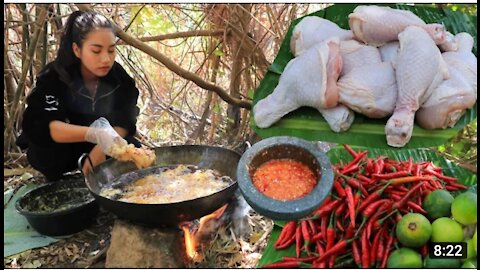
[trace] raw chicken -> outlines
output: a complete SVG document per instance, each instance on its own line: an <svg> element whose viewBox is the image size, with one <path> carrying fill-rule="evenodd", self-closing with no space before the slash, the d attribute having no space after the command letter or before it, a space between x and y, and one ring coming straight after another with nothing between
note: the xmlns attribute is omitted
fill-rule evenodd
<svg viewBox="0 0 480 270"><path fill-rule="evenodd" d="M345 105L355 111L371 118L382 118L392 114L394 110L397 96L397 86L395 76L395 72L390 62L382 62L380 63L372 64L361 67L356 67L345 75L340 78L338 82L339 92L339 102Z"/></svg>
<svg viewBox="0 0 480 270"><path fill-rule="evenodd" d="M350 40L346 41L340 41L340 52L342 56L343 64L342 70L340 76L342 76L346 74L356 67L363 67L361 66L382 62L381 57L379 51L376 47L366 45L354 40Z"/></svg>
<svg viewBox="0 0 480 270"><path fill-rule="evenodd" d="M407 26L417 26L421 27L429 34L436 44L441 44L445 42L446 35L444 26L440 24L426 24L425 22L410 11L393 9L389 7L383 7L373 5L369 6L357 6L349 16L349 22L350 28L355 36L358 40L373 46L380 46L390 41L398 40L398 34L402 32Z"/></svg>
<svg viewBox="0 0 480 270"><path fill-rule="evenodd" d="M463 32L455 35L455 41L458 47L457 51L445 52L442 55L446 62L450 65L461 71L461 72L472 85L473 89L477 89L477 58L472 52L474 41L472 36L467 33Z"/></svg>
<svg viewBox="0 0 480 270"><path fill-rule="evenodd" d="M331 130L335 132L341 132L345 131L349 129L354 120L354 112L347 107L339 103L336 107L328 109L319 109L319 111L327 122Z"/></svg>
<svg viewBox="0 0 480 270"><path fill-rule="evenodd" d="M408 143L412 135L415 113L419 108L428 98L432 92L443 80L448 78L448 70L438 48L426 31L422 28L415 26L409 26L403 32L399 34L400 50L397 58L396 73L396 77L398 88L398 95L394 112L386 124L385 131L388 145L396 147L402 147Z"/></svg>
<svg viewBox="0 0 480 270"><path fill-rule="evenodd" d="M476 91L460 72L456 69L450 66L449 67L450 78L442 82L440 85L430 97L416 113L416 121L422 128L431 129L453 127L465 112L467 108L471 108L476 103Z"/></svg>
<svg viewBox="0 0 480 270"><path fill-rule="evenodd" d="M315 16L309 16L304 18L294 27L290 41L290 47L291 51L296 57L311 47L332 37L337 37L341 40L348 40L353 38L353 35L351 31L342 29L336 24L328 20Z"/></svg>
<svg viewBox="0 0 480 270"><path fill-rule="evenodd" d="M336 37L323 42L319 43L288 63L284 71L280 77L278 84L271 94L257 103L253 109L255 121L258 127L265 128L270 126L288 113L302 106L307 106L319 109L324 109L336 107L338 100L338 92L337 81L342 65L342 60L339 47L339 39Z"/></svg>
<svg viewBox="0 0 480 270"><path fill-rule="evenodd" d="M398 41L392 41L378 48L383 62L388 62L392 63L392 64L395 69L396 57L398 56L399 46L400 46Z"/></svg>
<svg viewBox="0 0 480 270"><path fill-rule="evenodd" d="M455 38L455 43L457 46L457 51L453 52L446 52L441 55L447 64L450 77L448 80L443 81L416 113L416 119L418 124L424 128L429 129L453 127L468 108L470 108L475 104L477 97L477 60L475 56L471 51L473 47L473 37L466 33L459 33Z"/></svg>
<svg viewBox="0 0 480 270"><path fill-rule="evenodd" d="M455 51L458 49L458 45L454 35L447 31L446 34L446 38L445 42L439 45L439 49L440 48L442 52Z"/></svg>

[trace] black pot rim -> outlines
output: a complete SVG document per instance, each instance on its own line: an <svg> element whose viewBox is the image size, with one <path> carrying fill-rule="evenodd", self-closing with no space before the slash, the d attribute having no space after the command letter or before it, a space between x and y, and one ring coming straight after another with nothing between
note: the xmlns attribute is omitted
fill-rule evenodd
<svg viewBox="0 0 480 270"><path fill-rule="evenodd" d="M240 189L244 197L251 207L258 213L270 218L277 220L292 220L304 217L320 206L330 192L333 185L333 172L329 159L324 152L320 150L311 142L294 137L283 136L271 137L263 140L255 144L243 154L237 168L237 180ZM260 152L265 149L280 145L289 145L304 149L315 157L320 167L321 173L320 179L318 179L318 183L310 193L303 197L294 200L282 201L271 198L260 192L253 184L249 172L249 165L253 158Z"/></svg>
<svg viewBox="0 0 480 270"><path fill-rule="evenodd" d="M26 217L47 218L67 215L76 212L80 211L80 210L89 206L95 203L95 199L93 196L88 200L69 208L57 211L47 212L34 212L25 210L21 206L22 201L33 193L43 189L49 189L55 185L60 185L60 184L72 180L60 180L60 181L49 183L44 184L27 192L18 199L15 204L16 211L22 215Z"/></svg>

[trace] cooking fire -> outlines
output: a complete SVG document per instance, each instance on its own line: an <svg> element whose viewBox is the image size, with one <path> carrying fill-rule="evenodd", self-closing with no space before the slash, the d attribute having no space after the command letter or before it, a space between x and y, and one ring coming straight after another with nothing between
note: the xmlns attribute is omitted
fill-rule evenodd
<svg viewBox="0 0 480 270"><path fill-rule="evenodd" d="M182 222L180 226L184 234L184 242L186 255L188 260L195 262L200 262L204 258L201 252L202 248L211 240L213 235L217 230L221 226L225 223L228 215L224 215L225 211L229 205L225 203L225 205L218 209L212 213L201 218L197 220L189 222Z"/></svg>

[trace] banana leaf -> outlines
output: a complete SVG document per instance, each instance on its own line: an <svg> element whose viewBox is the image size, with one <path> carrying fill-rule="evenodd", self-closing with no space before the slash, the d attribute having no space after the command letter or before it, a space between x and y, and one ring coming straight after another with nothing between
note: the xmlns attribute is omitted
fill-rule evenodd
<svg viewBox="0 0 480 270"><path fill-rule="evenodd" d="M332 131L325 120L319 112L313 108L301 107L285 116L269 128L260 128L256 125L252 114L250 122L252 129L260 136L264 138L275 136L294 136L313 141L324 141L379 148L389 148L386 142L385 127L388 118L378 119L372 119L356 113L354 122L348 131L341 133L336 133ZM476 16L470 16L460 12L455 12L448 9L442 9L426 6L389 4L393 8L410 10L421 18L427 23L442 23L451 33L468 32L474 37L474 53L476 56L477 44ZM429 147L441 145L454 136L464 127L476 119L477 103L474 107L468 110L453 128L433 130L426 130L415 124L411 141L403 148L412 148ZM279 80L280 75L289 61L294 57L289 48L289 43L293 29L302 18L298 18L290 25L276 58L254 94L253 105L273 92ZM358 4L336 4L306 16L318 16L332 21L345 29L349 29L348 16Z"/></svg>
<svg viewBox="0 0 480 270"><path fill-rule="evenodd" d="M476 192L477 176L471 172L461 167L430 150L426 149L402 149L398 150L388 149L375 149L363 147L355 147L354 150L368 150L368 156L370 157L385 156L398 161L407 160L410 156L414 162L431 161L436 165L442 167L445 175L447 175L459 178L459 183L469 186L475 187ZM274 262L280 261L283 256L295 256L295 249L294 245L284 250L276 250L273 245L277 239L285 222L279 221L275 221L275 225L266 248L257 266L257 267ZM333 164L337 163L341 160L346 161L351 161L352 157L341 146L330 150L327 154Z"/></svg>

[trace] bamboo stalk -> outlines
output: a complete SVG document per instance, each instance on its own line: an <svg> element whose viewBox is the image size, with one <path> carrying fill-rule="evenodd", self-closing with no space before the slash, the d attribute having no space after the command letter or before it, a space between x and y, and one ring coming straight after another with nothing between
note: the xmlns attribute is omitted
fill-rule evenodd
<svg viewBox="0 0 480 270"><path fill-rule="evenodd" d="M30 43L28 51L22 64L22 71L21 75L15 94L12 106L10 110L10 115L8 123L7 121L7 126L4 132L4 153L8 152L12 137L13 133L12 131L15 120L18 113L17 111L20 98L24 90L26 77L29 70L31 66L33 59L33 55L35 51L39 37L41 33L45 29L42 26L46 19L47 15L47 10L45 5L41 5L45 7L42 9L36 22L37 27L33 36Z"/></svg>

